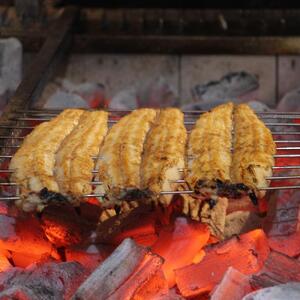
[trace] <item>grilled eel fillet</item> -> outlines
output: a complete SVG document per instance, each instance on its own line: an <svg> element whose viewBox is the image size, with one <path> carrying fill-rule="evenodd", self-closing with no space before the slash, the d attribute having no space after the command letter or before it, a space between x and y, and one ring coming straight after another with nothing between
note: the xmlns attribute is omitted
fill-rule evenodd
<svg viewBox="0 0 300 300"><path fill-rule="evenodd" d="M170 203L173 195L166 195L160 196L160 191L170 191L176 189L176 184L171 182L183 178L183 173L178 169L183 169L185 163L184 159L185 153L185 148L187 137L187 133L184 124L184 115L179 109L173 108L168 108L160 111L158 116L146 139L142 161L141 170L141 189L149 191L151 198L159 201L166 206Z"/></svg>
<svg viewBox="0 0 300 300"><path fill-rule="evenodd" d="M107 132L107 127L108 113L103 111L95 111L91 112L85 111L81 116L78 124L72 132L65 138L56 155L55 172L55 178L58 184L60 192L65 195L71 195L77 197L81 196L84 194L89 194L93 191L90 183L92 180L92 172L95 160L91 157L98 155L101 145Z"/></svg>
<svg viewBox="0 0 300 300"><path fill-rule="evenodd" d="M112 200L115 201L123 199L135 192L140 190L140 168L144 142L147 134L157 114L155 109L138 109L120 119L109 131L109 132L105 139L99 155L100 159L97 163L98 175L96 178L104 183L96 188L96 192L106 193L108 200Z"/></svg>
<svg viewBox="0 0 300 300"><path fill-rule="evenodd" d="M233 119L234 119L234 130L233 153L231 171L231 180L235 185L240 183L247 187L255 193L256 197L260 198L266 194L258 189L267 187L269 184L266 178L272 175L272 166L274 166L274 160L273 156L276 152L276 146L273 140L271 132L248 105L244 104L241 104L235 107Z"/></svg>
<svg viewBox="0 0 300 300"><path fill-rule="evenodd" d="M248 194L253 202L264 195L258 189L269 186L266 177L272 174L272 167L274 163L273 155L275 154L276 147L269 129L258 118L251 108L247 105L243 104L233 107L233 103L228 103L215 108L210 112L203 114L198 120L195 127L192 131L188 146L188 153L191 157L188 163L188 171L186 176L186 180L190 187L203 196L209 198L213 198L217 196L225 196L231 198L238 198L246 194ZM232 137L232 128L233 132L234 140Z"/></svg>
<svg viewBox="0 0 300 300"><path fill-rule="evenodd" d="M233 109L233 103L228 103L216 107L209 112L204 113L197 121L189 137L187 155L188 153L188 160L187 164L188 168L185 179L188 184L196 193L200 193L205 196L210 197L216 189L217 182L230 182L230 170L232 159L231 153L232 139L232 135L231 133L233 125L232 117Z"/></svg>
<svg viewBox="0 0 300 300"><path fill-rule="evenodd" d="M31 191L38 192L45 187L51 191L58 192L59 188L54 176L55 155L60 145L64 139L74 128L78 123L80 117L83 113L83 110L75 109L66 109L51 121L40 124L25 138L21 147L12 158L9 168L15 170L11 177L13 181L17 182L20 186L21 190L21 195L26 196Z"/></svg>

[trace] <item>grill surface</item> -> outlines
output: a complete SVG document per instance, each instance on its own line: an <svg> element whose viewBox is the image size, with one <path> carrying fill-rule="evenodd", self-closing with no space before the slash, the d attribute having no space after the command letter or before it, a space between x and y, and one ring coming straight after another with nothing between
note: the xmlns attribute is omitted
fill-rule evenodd
<svg viewBox="0 0 300 300"><path fill-rule="evenodd" d="M31 130L39 123L50 120L60 112L59 110L21 110L8 120L8 123L0 126L0 131L4 129L9 130L8 134L0 136L0 143L2 147L0 158L2 162L2 169L0 169L0 175L6 179L0 183L0 187L2 191L0 196L0 200L15 200L19 199L18 184L14 182L8 182L9 174L14 171L8 169L9 161L20 146L22 141ZM281 112L257 112L260 117L271 130L276 144L278 153L274 156L276 164L273 168L273 172L295 170L300 169L300 166L297 158L300 159L300 148L300 131L296 131L300 124L294 121L300 118L300 113L290 112L283 113ZM263 189L266 190L300 189L300 185L296 184L286 185L283 181L288 180L299 182L300 176L300 171L299 174L287 175L276 175L267 178L275 185ZM187 130L191 129L196 119L205 111L184 111L185 117L185 123ZM109 125L116 123L120 117L130 112L130 110L126 111L122 111L110 110ZM160 194L193 194L193 190L185 190L183 191L164 191ZM4 195L2 189L6 187L14 188L14 194ZM83 197L100 197L105 196L102 194L88 194ZM95 185L101 185L101 182L93 180L90 184ZM278 164L278 159L288 160ZM178 183L184 183L184 180L179 180ZM98 171L94 170L91 172L95 173ZM92 158L97 160L97 157Z"/></svg>

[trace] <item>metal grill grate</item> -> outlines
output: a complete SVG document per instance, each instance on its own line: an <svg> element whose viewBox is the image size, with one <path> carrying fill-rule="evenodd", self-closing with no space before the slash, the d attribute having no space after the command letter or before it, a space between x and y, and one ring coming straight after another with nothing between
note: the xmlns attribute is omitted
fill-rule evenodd
<svg viewBox="0 0 300 300"><path fill-rule="evenodd" d="M291 159L300 158L300 133L297 129L300 124L294 121L300 118L300 113L294 112L258 112L257 114L271 130L276 144L277 151L283 151L288 153L279 153L274 156L276 163L276 159ZM19 110L14 116L9 119L7 124L0 126L0 131L6 129L6 135L0 135L1 154L0 159L3 163L9 161L20 146L22 141L31 130L35 127L31 123L38 123L51 120L54 117L59 114L60 110ZM271 181L276 181L276 186L270 186L262 189L267 190L300 189L300 185L279 185L280 181L289 180L300 180L300 171L299 174L287 175L277 175L266 178ZM196 120L204 111L184 111L185 117L185 124L188 131L194 125ZM8 177L6 182L0 182L0 187L17 187L15 195L1 195L0 200L15 200L19 199L18 186L17 182L8 182ZM119 118L130 112L130 110L122 111L118 110L109 110L110 114L108 122L110 126L118 121ZM283 171L288 170L296 170L300 169L300 164L276 165L273 168L274 173L279 170ZM182 191L162 191L161 194L194 194L193 190L184 190ZM0 171L0 175L8 175L14 171L3 167ZM82 197L101 197L106 196L103 194L87 194ZM90 183L94 186L103 184L99 181L94 180ZM176 183L185 183L185 180L177 180ZM98 170L93 170L92 173L96 174ZM99 157L93 156L93 160ZM183 172L184 168L179 171ZM24 135L23 131L27 131Z"/></svg>

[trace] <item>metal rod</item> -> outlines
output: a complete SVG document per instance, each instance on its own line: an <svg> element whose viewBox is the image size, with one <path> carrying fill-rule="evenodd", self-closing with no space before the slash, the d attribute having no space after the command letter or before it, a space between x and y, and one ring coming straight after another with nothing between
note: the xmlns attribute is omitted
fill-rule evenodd
<svg viewBox="0 0 300 300"><path fill-rule="evenodd" d="M49 121L53 118L44 118L26 117L16 117L18 118L13 118L10 120L17 121L41 121L41 122L45 121ZM270 122L265 122L265 125L268 126L300 126L300 124L298 123L284 123ZM196 121L184 121L184 124L187 125L194 125ZM116 123L119 121L117 120L108 120L108 123Z"/></svg>
<svg viewBox="0 0 300 300"><path fill-rule="evenodd" d="M274 176L266 177L267 180L281 180L296 179L300 179L300 175L294 175L290 176Z"/></svg>
<svg viewBox="0 0 300 300"><path fill-rule="evenodd" d="M33 110L18 110L17 113L44 113L57 114L64 110L58 109L35 109ZM298 115L300 119L300 112L279 112L275 111L265 112L259 112L259 111L255 114L262 115L271 115L271 117L274 115L283 116L287 116L291 115L293 117ZM186 114L199 114L207 112L207 110L183 110L182 112ZM134 110L125 110L111 109L105 110L109 112L124 113L131 112ZM91 109L89 110L93 110L95 109Z"/></svg>
<svg viewBox="0 0 300 300"><path fill-rule="evenodd" d="M262 188L259 190L280 190L295 189L300 189L300 185L295 185L293 186L284 186L268 187Z"/></svg>
<svg viewBox="0 0 300 300"><path fill-rule="evenodd" d="M272 168L273 170L280 169L300 169L300 165L293 165L291 166L273 166Z"/></svg>
<svg viewBox="0 0 300 300"><path fill-rule="evenodd" d="M8 196L6 197L0 197L0 201L7 200L5 201L10 200L18 200L21 198L17 196Z"/></svg>
<svg viewBox="0 0 300 300"><path fill-rule="evenodd" d="M33 129L36 127L34 126L25 126L9 125L0 125L0 129Z"/></svg>
<svg viewBox="0 0 300 300"><path fill-rule="evenodd" d="M293 158L300 157L300 154L277 154L272 156L275 158Z"/></svg>

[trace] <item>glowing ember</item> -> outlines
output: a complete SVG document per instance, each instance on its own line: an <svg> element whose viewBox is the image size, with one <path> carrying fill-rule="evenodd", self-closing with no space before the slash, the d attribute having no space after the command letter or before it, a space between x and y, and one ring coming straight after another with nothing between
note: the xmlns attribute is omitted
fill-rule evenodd
<svg viewBox="0 0 300 300"><path fill-rule="evenodd" d="M152 248L153 252L158 254L164 258L163 271L170 287L172 287L175 283L175 277L174 270L192 263L195 256L199 253L201 249L207 242L209 238L209 231L206 225L195 222L189 221L185 218L177 218L173 227L167 227L161 230L157 241Z"/></svg>
<svg viewBox="0 0 300 300"><path fill-rule="evenodd" d="M252 274L260 270L269 253L269 249L266 237L262 230L255 230L237 237L234 237L224 242L209 246L204 249L206 253L205 257L200 263L181 268L175 271L177 285L183 296L188 297L210 291L220 281L227 269L231 266L245 274Z"/></svg>

